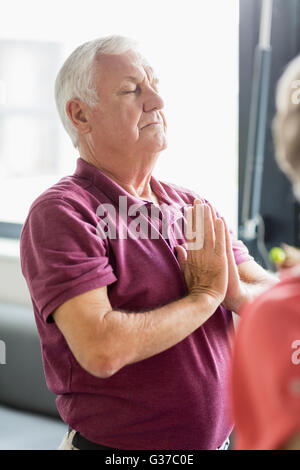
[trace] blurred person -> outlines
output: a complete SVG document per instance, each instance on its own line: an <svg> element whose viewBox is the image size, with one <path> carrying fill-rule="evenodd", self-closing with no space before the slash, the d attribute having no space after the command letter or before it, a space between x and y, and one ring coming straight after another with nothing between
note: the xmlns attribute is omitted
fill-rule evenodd
<svg viewBox="0 0 300 470"><path fill-rule="evenodd" d="M232 312L275 282L274 277L255 262L242 242L238 240L209 202L189 190L158 180L151 175L157 158L166 147L166 121L163 111L164 104L157 87L158 81L153 69L129 38L110 36L85 43L76 49L65 62L56 79L56 102L63 124L79 154L75 174L63 178L37 198L32 204L21 234L21 264L31 297L40 338L46 379L49 389L58 396L56 402L61 418L70 426L60 448L68 450L100 449L226 449L233 425L228 418L228 401L224 393L231 347ZM183 231L182 220L187 220L191 235ZM193 245L202 237L203 247ZM200 207L204 225L197 216ZM125 237L128 229L137 235ZM139 223L131 218L139 212ZM152 236L143 236L150 227ZM144 226L138 233L137 225Z"/></svg>
<svg viewBox="0 0 300 470"><path fill-rule="evenodd" d="M280 277L282 277L290 273L289 268L293 268L299 264L300 262L300 249L285 243L281 243L281 249L283 250L284 254L284 259L280 262L276 264L276 267L279 273Z"/></svg>
<svg viewBox="0 0 300 470"><path fill-rule="evenodd" d="M235 449L264 449L268 450L283 449L300 449L300 273L299 252L296 248L283 244L287 256L280 269L282 281L251 302L247 302L240 311L241 318L238 327L235 341L232 370L232 389L233 415L235 423ZM279 166L291 180L296 198L300 201L300 55L289 64L279 81L277 86L276 101L277 110L273 123L273 131L276 149L276 156Z"/></svg>

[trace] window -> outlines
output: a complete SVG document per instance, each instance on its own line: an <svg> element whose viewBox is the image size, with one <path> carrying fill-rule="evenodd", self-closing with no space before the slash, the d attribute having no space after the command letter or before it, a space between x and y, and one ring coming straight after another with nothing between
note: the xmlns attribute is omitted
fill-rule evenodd
<svg viewBox="0 0 300 470"><path fill-rule="evenodd" d="M56 175L60 160L57 115L53 99L53 83L56 65L60 57L60 45L51 43L11 40L0 40L0 156L1 178L0 196L1 200L1 221L18 223L22 223L24 216L24 200L28 203L27 198L31 198L33 186L38 191L42 190L50 175Z"/></svg>
<svg viewBox="0 0 300 470"><path fill-rule="evenodd" d="M172 0L154 0L149 4L141 0L100 2L93 0L86 0L83 5L55 0L40 2L29 0L25 2L10 0L0 18L0 236L8 236L9 232L16 235L27 215L30 205L38 195L64 175L73 173L78 155L60 122L54 103L54 81L59 68L70 53L81 43L107 34L119 34L136 38L160 79L160 90L165 102L165 112L168 123L168 149L161 155L154 173L157 178L193 189L212 201L235 229L237 224L237 144L238 108L238 0L190 0L186 3Z"/></svg>

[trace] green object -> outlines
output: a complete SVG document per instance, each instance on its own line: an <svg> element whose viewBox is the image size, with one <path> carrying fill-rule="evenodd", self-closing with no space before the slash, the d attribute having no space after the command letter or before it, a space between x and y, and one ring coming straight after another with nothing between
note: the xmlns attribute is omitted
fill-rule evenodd
<svg viewBox="0 0 300 470"><path fill-rule="evenodd" d="M269 255L269 257L272 262L278 264L280 264L284 262L286 258L286 255L283 249L279 247L274 247L270 250Z"/></svg>

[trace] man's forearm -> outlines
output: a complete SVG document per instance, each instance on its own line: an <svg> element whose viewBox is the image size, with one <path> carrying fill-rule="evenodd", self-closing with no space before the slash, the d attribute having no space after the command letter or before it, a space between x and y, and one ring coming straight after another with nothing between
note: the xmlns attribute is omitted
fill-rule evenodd
<svg viewBox="0 0 300 470"><path fill-rule="evenodd" d="M214 313L218 306L217 302L207 295L205 294L199 296L196 300L190 296L185 297L160 308L151 311L140 313L127 313L113 310L107 313L103 320L105 331L107 332L105 336L106 340L101 349L107 353L109 367L110 371L107 375L111 375L124 366L150 357L166 350L184 339L201 325Z"/></svg>
<svg viewBox="0 0 300 470"><path fill-rule="evenodd" d="M250 302L252 301L261 294L279 281L279 279L274 276L274 278L270 278L270 280L254 283L249 283L242 281L240 281L242 285L244 294L240 301L235 313L237 313L245 302Z"/></svg>

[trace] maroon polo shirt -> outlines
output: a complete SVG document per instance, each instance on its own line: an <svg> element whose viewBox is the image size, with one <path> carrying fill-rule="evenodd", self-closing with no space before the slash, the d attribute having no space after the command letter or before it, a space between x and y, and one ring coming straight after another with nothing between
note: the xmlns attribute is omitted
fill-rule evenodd
<svg viewBox="0 0 300 470"><path fill-rule="evenodd" d="M54 310L67 300L82 293L106 285L112 308L136 314L163 306L186 295L187 290L183 275L176 257L175 246L185 240L181 224L184 207L192 205L196 195L191 191L151 178L151 187L158 197L163 210L159 211L152 203L135 198L95 167L78 157L76 172L71 176L65 177L38 197L31 206L21 234L21 265L30 293L41 344L44 368L48 387L57 397L57 406L62 419L88 439L106 446L122 449L215 449L222 444L233 428L229 418L229 403L225 394L228 364L231 354L230 336L233 315L220 306L212 317L188 337L169 349L152 357L124 367L110 378L96 378L84 370L76 360L51 316ZM232 235L233 249L237 265L251 259L246 247ZM126 214L120 208L120 201L133 209ZM146 219L152 236L144 236ZM124 235L127 227L134 236Z"/></svg>

